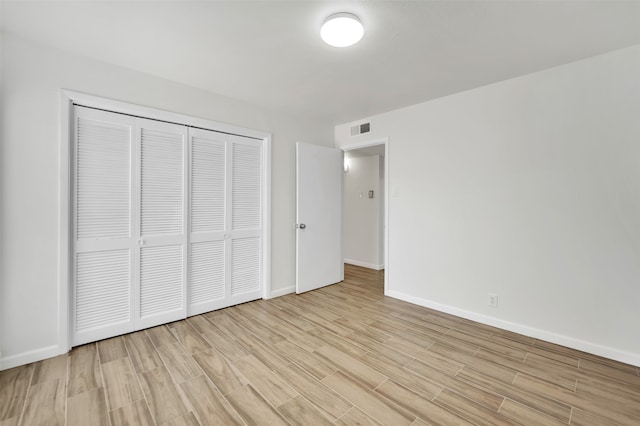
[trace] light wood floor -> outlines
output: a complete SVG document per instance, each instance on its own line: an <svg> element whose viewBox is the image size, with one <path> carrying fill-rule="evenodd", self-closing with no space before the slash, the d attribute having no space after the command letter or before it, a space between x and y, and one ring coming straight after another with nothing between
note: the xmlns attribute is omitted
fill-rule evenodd
<svg viewBox="0 0 640 426"><path fill-rule="evenodd" d="M383 297L382 273L348 266L345 282L299 296L290 295L267 301L257 301L73 349L71 354L0 372L0 425L98 425L288 424L313 425L330 424L372 424L395 425L454 424L498 425L507 424L542 425L574 424L579 425L640 425L640 374L637 368Z"/></svg>

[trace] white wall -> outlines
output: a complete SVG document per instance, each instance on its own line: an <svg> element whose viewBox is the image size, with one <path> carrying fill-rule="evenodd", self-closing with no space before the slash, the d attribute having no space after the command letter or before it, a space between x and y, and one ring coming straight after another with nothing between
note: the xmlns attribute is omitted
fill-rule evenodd
<svg viewBox="0 0 640 426"><path fill-rule="evenodd" d="M2 279L3 263L3 245L1 242L4 240L3 235L3 230L1 225L3 222L3 210L1 207L4 203L3 188L3 174L0 169L0 370L2 370L2 361L3 357L2 354L3 328L2 312L3 300L3 283ZM2 100L4 97L2 80L3 82L3 66L2 68L3 57L1 49L3 36L2 32L0 30L0 167L3 167L3 151L2 144L3 146L2 130L4 127L4 120L2 112L3 106ZM2 5L0 2L0 17L2 12Z"/></svg>
<svg viewBox="0 0 640 426"><path fill-rule="evenodd" d="M272 293L282 294L293 290L295 283L295 205L295 141L332 146L331 126L298 117L290 117L162 79L62 52L3 34L1 44L2 196L2 302L0 309L2 368L54 355L61 349L57 347L58 235L58 210L59 94L63 88L222 122L272 133Z"/></svg>
<svg viewBox="0 0 640 426"><path fill-rule="evenodd" d="M378 270L383 267L383 256L380 250L380 242L382 234L380 230L381 217L380 166L380 156L351 157L348 152L344 155L350 159L350 169L344 176L344 262ZM368 190L374 190L374 198L368 198Z"/></svg>
<svg viewBox="0 0 640 426"><path fill-rule="evenodd" d="M640 357L640 142L640 45L372 117L370 135L349 137L349 123L335 127L337 146L385 136L390 137L390 204L388 286L390 295L498 326L637 365ZM499 308L492 308L487 305L487 293L498 293Z"/></svg>

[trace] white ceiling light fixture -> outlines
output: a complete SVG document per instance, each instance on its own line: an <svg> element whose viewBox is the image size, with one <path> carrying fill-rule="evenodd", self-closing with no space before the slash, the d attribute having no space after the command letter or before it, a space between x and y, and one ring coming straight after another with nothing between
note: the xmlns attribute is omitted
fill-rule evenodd
<svg viewBox="0 0 640 426"><path fill-rule="evenodd" d="M364 32L363 26L357 16L350 13L343 12L331 15L327 18L322 26L320 33L323 40L328 44L335 47L347 47L356 43L362 39Z"/></svg>

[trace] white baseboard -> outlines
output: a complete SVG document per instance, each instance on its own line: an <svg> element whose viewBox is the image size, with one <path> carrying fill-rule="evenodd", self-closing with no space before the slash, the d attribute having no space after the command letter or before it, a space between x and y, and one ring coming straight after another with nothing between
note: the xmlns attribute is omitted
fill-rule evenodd
<svg viewBox="0 0 640 426"><path fill-rule="evenodd" d="M607 358L640 367L640 354L633 353L551 332L485 315L420 298L392 290L388 290L385 295L391 297L421 306L499 328L546 341ZM0 371L23 365L64 354L68 351L57 345L53 345L44 348L33 350L10 356L0 358ZM295 292L295 285L271 292L270 299Z"/></svg>
<svg viewBox="0 0 640 426"><path fill-rule="evenodd" d="M66 350L57 345L50 346L25 352L10 356L4 357L0 360L0 371L31 363L63 354L67 352Z"/></svg>
<svg viewBox="0 0 640 426"><path fill-rule="evenodd" d="M63 354L68 351L57 345L50 346L25 352L10 356L0 357L0 371L31 363ZM285 295L291 293L295 293L295 286L292 286L276 290L271 292L269 299Z"/></svg>
<svg viewBox="0 0 640 426"><path fill-rule="evenodd" d="M362 267L376 270L380 270L384 269L384 264L378 264L378 265L370 263L360 261L351 259L346 259L345 257L344 262L345 263Z"/></svg>
<svg viewBox="0 0 640 426"><path fill-rule="evenodd" d="M282 296L287 294L294 293L295 293L296 289L296 287L295 286L292 286L272 291L268 298L269 299L270 299Z"/></svg>
<svg viewBox="0 0 640 426"><path fill-rule="evenodd" d="M640 367L640 354L633 353L567 336L517 323L512 322L446 305L435 302L392 290L388 290L385 295L418 305L495 327L567 347L628 364Z"/></svg>

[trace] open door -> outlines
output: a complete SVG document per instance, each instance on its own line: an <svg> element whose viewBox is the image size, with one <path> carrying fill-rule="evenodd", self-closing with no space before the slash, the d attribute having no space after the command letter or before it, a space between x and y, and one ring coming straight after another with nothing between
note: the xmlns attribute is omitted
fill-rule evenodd
<svg viewBox="0 0 640 426"><path fill-rule="evenodd" d="M300 293L343 281L344 269L342 246L342 219L343 153L340 149L297 143L296 148L296 201L297 205L296 230L296 292Z"/></svg>

